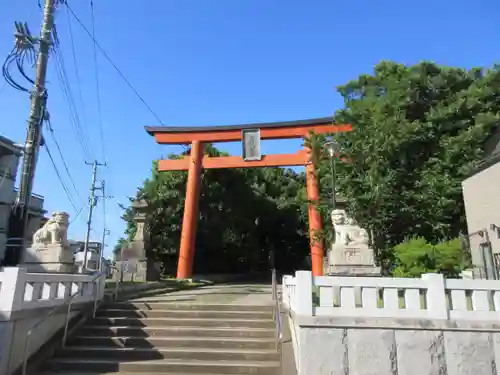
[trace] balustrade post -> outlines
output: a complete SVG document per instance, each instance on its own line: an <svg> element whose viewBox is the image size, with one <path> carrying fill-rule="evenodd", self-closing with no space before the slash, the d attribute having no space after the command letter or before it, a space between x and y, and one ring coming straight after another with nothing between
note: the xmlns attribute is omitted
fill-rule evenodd
<svg viewBox="0 0 500 375"><path fill-rule="evenodd" d="M312 316L314 311L312 294L313 292L313 277L311 271L297 271L295 279L296 280L295 301L296 306L293 306L297 315Z"/></svg>
<svg viewBox="0 0 500 375"><path fill-rule="evenodd" d="M1 276L0 303L0 311L4 316L9 317L11 312L14 311L21 310L23 305L24 300L26 277L27 271L25 268L15 267L5 267L0 274Z"/></svg>

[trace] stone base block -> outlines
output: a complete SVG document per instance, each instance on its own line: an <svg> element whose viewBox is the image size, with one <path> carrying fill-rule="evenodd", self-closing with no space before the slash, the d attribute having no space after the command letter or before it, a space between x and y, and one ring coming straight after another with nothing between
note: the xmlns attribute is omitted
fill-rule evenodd
<svg viewBox="0 0 500 375"><path fill-rule="evenodd" d="M342 246L334 245L328 255L328 266L326 268L326 274L342 275L365 276L373 276L380 275L380 267L375 266L373 249L366 246L360 245L359 246L351 245Z"/></svg>
<svg viewBox="0 0 500 375"><path fill-rule="evenodd" d="M160 271L161 262L154 262L146 260L137 260L139 261L121 262L122 261L116 262L116 265L119 270L122 270L122 263L126 263L135 264L136 266L132 266L130 270L125 270L122 275L120 271L120 279L123 281L131 281L144 282L159 281L161 277L161 269Z"/></svg>
<svg viewBox="0 0 500 375"><path fill-rule="evenodd" d="M32 248L28 248L24 255L24 259L22 263L22 267L26 267L29 272L51 272L72 273L76 272L76 270L73 253L70 247L59 245L61 244L55 244L53 245L47 245L43 247Z"/></svg>

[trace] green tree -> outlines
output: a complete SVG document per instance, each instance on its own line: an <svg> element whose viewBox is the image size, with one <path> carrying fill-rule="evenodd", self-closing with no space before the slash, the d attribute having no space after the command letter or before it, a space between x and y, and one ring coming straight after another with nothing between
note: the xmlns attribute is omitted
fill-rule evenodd
<svg viewBox="0 0 500 375"><path fill-rule="evenodd" d="M115 258L115 259L120 256L121 250L124 245L127 241L128 240L124 238L120 238L117 242L113 249L113 254Z"/></svg>
<svg viewBox="0 0 500 375"><path fill-rule="evenodd" d="M382 62L375 67L374 74L361 76L338 89L345 102L345 107L335 113L336 123L351 123L354 131L333 136L343 150L342 155L348 162L337 162L337 188L346 199L348 212L373 235L373 244L387 269L393 261L390 250L410 235L420 237L432 243L456 237L465 226L464 208L461 192L461 181L484 155L484 144L498 123L500 115L500 72L497 66L489 70L448 68L425 62L412 66L407 66L391 62ZM319 154L318 163L322 182L331 179L329 161Z"/></svg>
<svg viewBox="0 0 500 375"><path fill-rule="evenodd" d="M461 271L468 267L470 263L462 248L460 239L455 239L448 241L441 242L435 245L430 244L423 237L417 237L404 242L394 247L395 267L393 275L399 277L420 277L423 273L436 272L444 274L445 277L458 277Z"/></svg>

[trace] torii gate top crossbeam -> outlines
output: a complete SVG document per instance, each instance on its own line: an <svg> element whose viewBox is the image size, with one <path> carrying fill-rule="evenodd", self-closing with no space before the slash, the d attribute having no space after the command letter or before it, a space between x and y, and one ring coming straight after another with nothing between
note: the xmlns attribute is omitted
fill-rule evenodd
<svg viewBox="0 0 500 375"><path fill-rule="evenodd" d="M162 144L186 144L195 141L215 143L216 142L227 142L240 141L242 138L241 130L246 129L260 129L261 139L282 139L301 138L306 136L312 131L317 134L326 133L344 132L352 130L352 125L335 125L330 117L319 118L306 120L279 122L246 124L222 126L184 127L172 127L168 126L150 127L148 126L144 128L149 134L155 137L157 143Z"/></svg>

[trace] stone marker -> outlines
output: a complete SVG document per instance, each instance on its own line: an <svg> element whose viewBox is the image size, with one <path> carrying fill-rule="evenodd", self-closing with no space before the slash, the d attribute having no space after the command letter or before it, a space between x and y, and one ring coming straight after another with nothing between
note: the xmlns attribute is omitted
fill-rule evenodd
<svg viewBox="0 0 500 375"><path fill-rule="evenodd" d="M134 212L134 220L136 224L136 231L134 239L122 247L120 256L120 260L117 264L119 270L123 281L156 281L160 279L160 262L156 262L148 256L148 251L150 247L150 242L149 223L150 217L148 214L148 206L146 201L142 200L132 202L132 208Z"/></svg>

